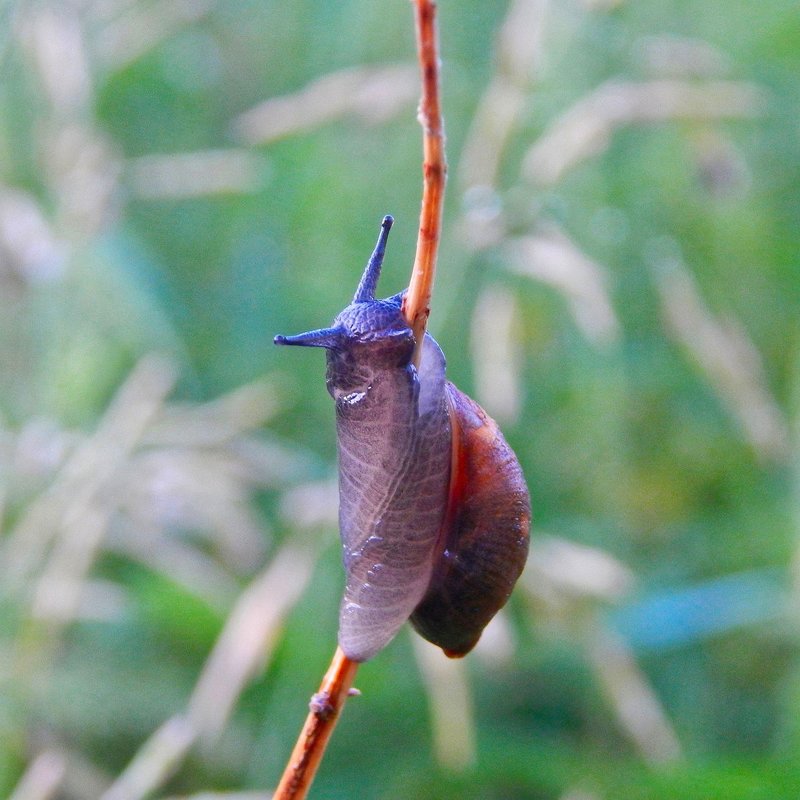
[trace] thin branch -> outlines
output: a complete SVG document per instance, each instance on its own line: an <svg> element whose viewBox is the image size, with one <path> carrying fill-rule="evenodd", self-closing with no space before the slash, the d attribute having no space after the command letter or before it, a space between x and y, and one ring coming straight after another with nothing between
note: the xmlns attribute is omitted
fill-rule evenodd
<svg viewBox="0 0 800 800"><path fill-rule="evenodd" d="M419 119L423 129L423 192L416 255L408 291L403 304L403 313L414 331L417 344L414 361L418 364L430 307L430 302L441 228L442 209L446 174L443 125L439 97L439 63L436 21L436 4L430 0L413 0L418 53L422 83ZM358 663L350 661L338 647L318 693L311 698L310 712L272 800L305 800L358 668Z"/></svg>
<svg viewBox="0 0 800 800"><path fill-rule="evenodd" d="M416 254L410 282L403 309L406 319L413 328L417 343L415 362L419 362L420 348L430 310L430 303L440 235L444 192L447 169L444 150L444 133L439 94L439 63L436 18L436 3L429 0L414 0L417 44L422 83L422 92L418 117L423 129L423 191Z"/></svg>
<svg viewBox="0 0 800 800"><path fill-rule="evenodd" d="M313 696L309 705L310 711L280 782L273 796L273 800L304 800L312 782L351 686L359 665L347 658L338 646L318 693Z"/></svg>

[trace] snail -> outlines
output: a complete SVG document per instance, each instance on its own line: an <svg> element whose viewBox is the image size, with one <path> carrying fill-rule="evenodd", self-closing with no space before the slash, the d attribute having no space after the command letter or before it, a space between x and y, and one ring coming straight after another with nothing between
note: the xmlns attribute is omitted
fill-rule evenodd
<svg viewBox="0 0 800 800"><path fill-rule="evenodd" d="M393 217L384 217L379 236L351 304L338 314L331 327L291 336L275 336L275 344L321 347L327 350L326 386L336 406L340 506L339 517L346 581L339 617L339 646L352 661L366 661L387 645L407 619L424 638L441 647L448 657L462 657L474 647L486 625L506 601L526 562L531 514L529 494L519 462L492 419L472 400L445 379L445 358L434 338L424 333L419 369L414 364L415 338L402 310L403 292L382 300L374 297Z"/></svg>

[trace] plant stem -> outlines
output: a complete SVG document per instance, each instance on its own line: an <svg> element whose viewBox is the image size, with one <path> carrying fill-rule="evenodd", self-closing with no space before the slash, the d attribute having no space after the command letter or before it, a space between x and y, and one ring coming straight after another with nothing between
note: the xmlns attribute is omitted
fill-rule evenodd
<svg viewBox="0 0 800 800"><path fill-rule="evenodd" d="M309 705L310 711L272 800L304 800L316 773L357 671L359 664L347 658L338 646L318 692L313 696Z"/></svg>
<svg viewBox="0 0 800 800"><path fill-rule="evenodd" d="M423 191L417 247L409 288L403 303L403 313L413 329L417 343L414 361L418 365L422 342L430 310L430 303L440 235L443 199L447 170L444 151L444 136L439 94L439 62L436 20L436 3L431 0L413 0L418 53L422 84L422 91L418 117L423 129ZM350 661L338 647L319 690L311 699L309 714L278 786L272 800L305 800L358 668L358 663Z"/></svg>
<svg viewBox="0 0 800 800"><path fill-rule="evenodd" d="M443 201L447 169L444 148L444 132L439 93L439 54L436 18L436 3L431 0L413 0L415 8L415 24L422 85L422 92L418 117L423 130L423 191L416 254L408 290L403 305L403 312L414 332L417 343L414 361L418 364L422 341L430 311L430 305L441 227Z"/></svg>

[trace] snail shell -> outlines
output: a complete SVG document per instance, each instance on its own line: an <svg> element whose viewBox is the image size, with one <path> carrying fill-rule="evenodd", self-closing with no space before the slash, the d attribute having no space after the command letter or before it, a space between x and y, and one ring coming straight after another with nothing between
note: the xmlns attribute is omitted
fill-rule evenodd
<svg viewBox="0 0 800 800"><path fill-rule="evenodd" d="M323 347L327 352L326 385L336 405L340 505L339 516L346 580L339 621L339 643L347 658L364 662L385 647L409 617L417 630L451 656L462 656L474 646L486 624L507 599L523 567L527 553L530 507L527 489L518 461L495 425L482 409L445 379L445 358L433 337L424 335L419 371L412 362L415 340L402 312L402 293L381 301L374 297L392 218L386 216L375 248L352 302L336 317L332 327L289 337L277 336L275 343Z"/></svg>
<svg viewBox="0 0 800 800"><path fill-rule="evenodd" d="M415 629L425 638L441 647L449 657L462 657L477 644L483 629L508 599L527 559L531 518L529 493L519 462L494 421L475 401L447 381L446 390L452 433L452 466L447 515L430 585L424 597L410 618Z"/></svg>

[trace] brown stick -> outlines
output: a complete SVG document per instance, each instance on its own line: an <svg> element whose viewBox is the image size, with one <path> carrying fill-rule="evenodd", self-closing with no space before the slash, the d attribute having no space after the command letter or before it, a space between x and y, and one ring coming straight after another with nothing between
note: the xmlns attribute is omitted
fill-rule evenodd
<svg viewBox="0 0 800 800"><path fill-rule="evenodd" d="M444 135L439 96L439 69L438 40L435 14L437 5L431 0L414 0L418 55L422 80L422 92L418 117L423 129L423 192L416 255L408 291L404 300L403 312L416 337L415 363L419 364L420 346L427 324L441 228L442 208L447 169L444 152ZM350 661L338 647L318 693L311 700L310 711L280 782L273 796L273 800L305 800L358 668L358 663Z"/></svg>
<svg viewBox="0 0 800 800"><path fill-rule="evenodd" d="M338 720L339 713L346 699L359 665L347 658L338 646L318 693L313 696L309 705L310 711L280 782L273 796L273 800L304 800L323 756L329 739Z"/></svg>
<svg viewBox="0 0 800 800"><path fill-rule="evenodd" d="M436 22L436 3L431 0L413 0L415 8L415 21L418 54L422 81L422 92L418 117L423 129L423 191L416 254L408 291L404 299L403 312L415 335L417 343L414 361L418 365L421 345L430 311L430 305L441 227L443 201L447 168L444 150L444 133L439 94L439 70L438 37Z"/></svg>

